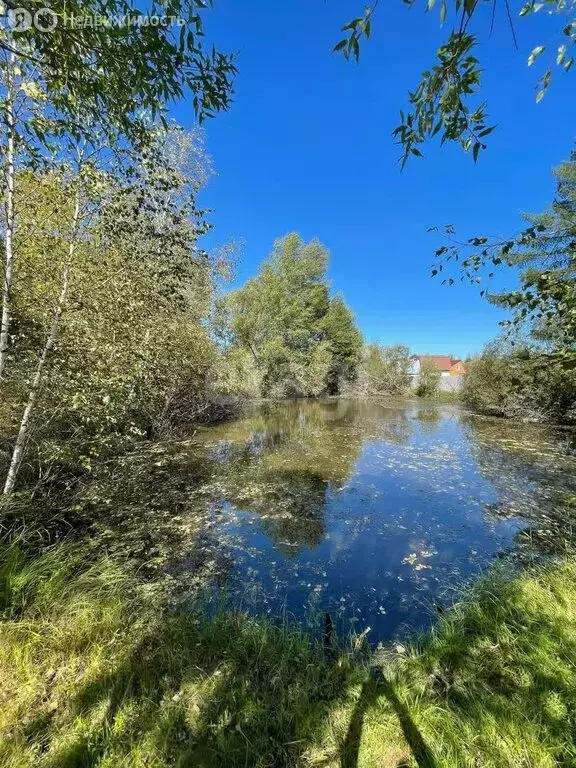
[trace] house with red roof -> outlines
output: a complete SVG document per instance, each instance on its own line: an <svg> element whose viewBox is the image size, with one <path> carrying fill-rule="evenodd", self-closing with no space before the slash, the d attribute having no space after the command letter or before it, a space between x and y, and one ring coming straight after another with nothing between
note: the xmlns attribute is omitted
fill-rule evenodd
<svg viewBox="0 0 576 768"><path fill-rule="evenodd" d="M417 355L412 358L413 365L411 373L418 376L424 365L433 365L439 372L441 377L456 376L460 376L467 373L467 369L465 363L459 359L455 359L448 355Z"/></svg>

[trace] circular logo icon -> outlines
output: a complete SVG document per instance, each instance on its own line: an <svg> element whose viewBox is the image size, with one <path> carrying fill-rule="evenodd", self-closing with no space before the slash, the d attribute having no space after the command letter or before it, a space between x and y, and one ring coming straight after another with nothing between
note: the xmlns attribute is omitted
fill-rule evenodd
<svg viewBox="0 0 576 768"><path fill-rule="evenodd" d="M58 22L58 18L55 12L48 8L44 7L34 13L34 25L37 30L44 32L48 32L54 30L56 27Z"/></svg>
<svg viewBox="0 0 576 768"><path fill-rule="evenodd" d="M15 31L27 31L32 25L32 15L27 9L20 7L8 10L8 22L10 27Z"/></svg>

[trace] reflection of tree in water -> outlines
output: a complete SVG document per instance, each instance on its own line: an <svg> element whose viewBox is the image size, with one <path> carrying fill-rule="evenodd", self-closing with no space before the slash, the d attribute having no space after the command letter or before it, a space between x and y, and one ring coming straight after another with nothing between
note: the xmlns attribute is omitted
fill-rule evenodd
<svg viewBox="0 0 576 768"><path fill-rule="evenodd" d="M226 542L218 539L218 526L227 519L221 508L224 501L236 508L261 515L262 529L285 553L296 553L301 547L317 547L324 534L324 513L327 482L344 482L352 471L362 447L362 436L336 430L333 434L326 433L324 407L318 402L268 404L244 419L203 431L190 442L157 444L120 458L103 467L75 499L75 508L88 521L94 538L109 552L127 556L153 574L160 569L179 574L187 570L197 574L222 570L229 560Z"/></svg>
<svg viewBox="0 0 576 768"><path fill-rule="evenodd" d="M363 441L379 440L394 444L406 444L412 435L412 427L404 404L386 403L382 403L376 400L363 400L341 399L331 402L327 407L327 418L333 423L348 425L350 429L362 436Z"/></svg>
<svg viewBox="0 0 576 768"><path fill-rule="evenodd" d="M325 534L324 512L327 488L331 485L340 486L347 484L353 473L366 441L380 440L400 444L407 443L411 433L411 425L404 408L385 408L375 402L339 399L323 401L300 401L276 406L268 409L262 428L275 430L281 425L283 435L289 438L281 442L268 441L276 447L264 453L238 481L241 498L229 499L239 508L260 513L263 517L262 527L278 548L287 553L295 554L303 547L313 548L319 545ZM249 500L245 498L246 487L257 490Z"/></svg>
<svg viewBox="0 0 576 768"><path fill-rule="evenodd" d="M442 414L438 408L419 408L416 413L415 416L419 423L421 431L426 434L435 434L442 419Z"/></svg>
<svg viewBox="0 0 576 768"><path fill-rule="evenodd" d="M500 497L498 502L486 506L486 514L493 519L505 519L516 516L530 523L529 537L525 530L519 536L519 543L548 551L564 546L567 539L573 539L576 521L576 509L569 504L569 499L576 494L576 460L569 449L571 434L535 425L523 425L464 416L463 421L474 459L479 470L497 490Z"/></svg>
<svg viewBox="0 0 576 768"><path fill-rule="evenodd" d="M359 441L380 440L400 444L407 442L411 433L411 425L405 406L401 404L383 404L376 401L347 399L332 399L328 400L301 400L259 405L256 411L233 423L225 423L206 431L211 441L222 441L231 445L251 446L255 452L276 448L284 444L300 442L320 432L327 440L337 433L355 436Z"/></svg>
<svg viewBox="0 0 576 768"><path fill-rule="evenodd" d="M353 428L353 422L347 416L347 408L336 401L319 402L299 401L269 406L264 412L235 424L230 431L221 430L220 435L228 440L228 462L217 482L225 499L239 509L262 515L261 527L279 549L287 554L295 554L303 547L316 548L325 535L324 509L328 484L344 484L349 478L361 453L364 438L362 432ZM267 445L267 450L253 452L255 439L258 445ZM246 461L247 452L251 459Z"/></svg>
<svg viewBox="0 0 576 768"><path fill-rule="evenodd" d="M239 511L260 515L260 528L282 553L295 554L303 548L317 548L325 534L324 512L328 487L345 485L353 473L366 440L385 440L399 445L409 440L411 423L404 409L350 400L321 401L298 401L264 404L237 421L202 429L188 442L155 444L103 466L76 500L99 541L108 551L127 555L153 573L162 570L180 574L186 570L199 574L226 570L230 560L230 540L220 534L223 523L229 523Z"/></svg>
<svg viewBox="0 0 576 768"><path fill-rule="evenodd" d="M319 545L325 534L324 511L327 487L331 484L341 486L350 479L367 440L383 440L397 444L408 442L411 426L404 409L397 407L384 407L376 402L336 399L321 401L304 400L266 404L234 423L221 425L205 432L205 443L222 467L210 489L205 491L234 505L237 509L262 515L261 527L281 551L295 554L303 547L313 548Z"/></svg>
<svg viewBox="0 0 576 768"><path fill-rule="evenodd" d="M316 475L304 471L296 473L289 472L276 474L275 480L278 496L276 507L269 507L269 512L263 516L261 528L275 544L280 551L287 555L294 555L303 547L314 549L319 546L325 534L324 510L326 501L326 483Z"/></svg>
<svg viewBox="0 0 576 768"><path fill-rule="evenodd" d="M264 403L254 407L249 407L244 417L232 422L225 422L205 430L207 441L245 449L252 454L260 454L268 450L273 450L296 439L301 439L309 431L321 427L325 420L325 414L321 403L317 401L286 401L275 403Z"/></svg>

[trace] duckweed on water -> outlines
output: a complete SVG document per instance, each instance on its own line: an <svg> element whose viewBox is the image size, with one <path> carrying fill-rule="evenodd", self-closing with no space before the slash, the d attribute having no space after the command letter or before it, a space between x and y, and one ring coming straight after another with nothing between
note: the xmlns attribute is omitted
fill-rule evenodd
<svg viewBox="0 0 576 768"><path fill-rule="evenodd" d="M530 559L552 551L571 534L575 509L566 502L576 494L576 456L569 450L568 434L531 425L511 424L476 418L453 407L339 400L260 404L240 419L201 430L189 441L157 444L105 466L76 501L106 552L129 558L152 578L170 580L180 593L194 594L207 587L205 598L220 604L224 594L256 615L272 616L287 612L302 621L329 611L341 634L371 627L371 641L386 640L429 625L436 615L436 604L449 605L456 592L499 557Z"/></svg>

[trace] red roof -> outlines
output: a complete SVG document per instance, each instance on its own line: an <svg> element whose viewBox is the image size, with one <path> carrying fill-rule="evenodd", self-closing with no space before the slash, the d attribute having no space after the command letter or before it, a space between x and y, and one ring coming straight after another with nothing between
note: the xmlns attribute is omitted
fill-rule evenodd
<svg viewBox="0 0 576 768"><path fill-rule="evenodd" d="M440 371L449 371L453 364L459 361L455 360L452 360L450 356L446 355L419 355L418 357L421 366L425 363L429 364L431 363Z"/></svg>

